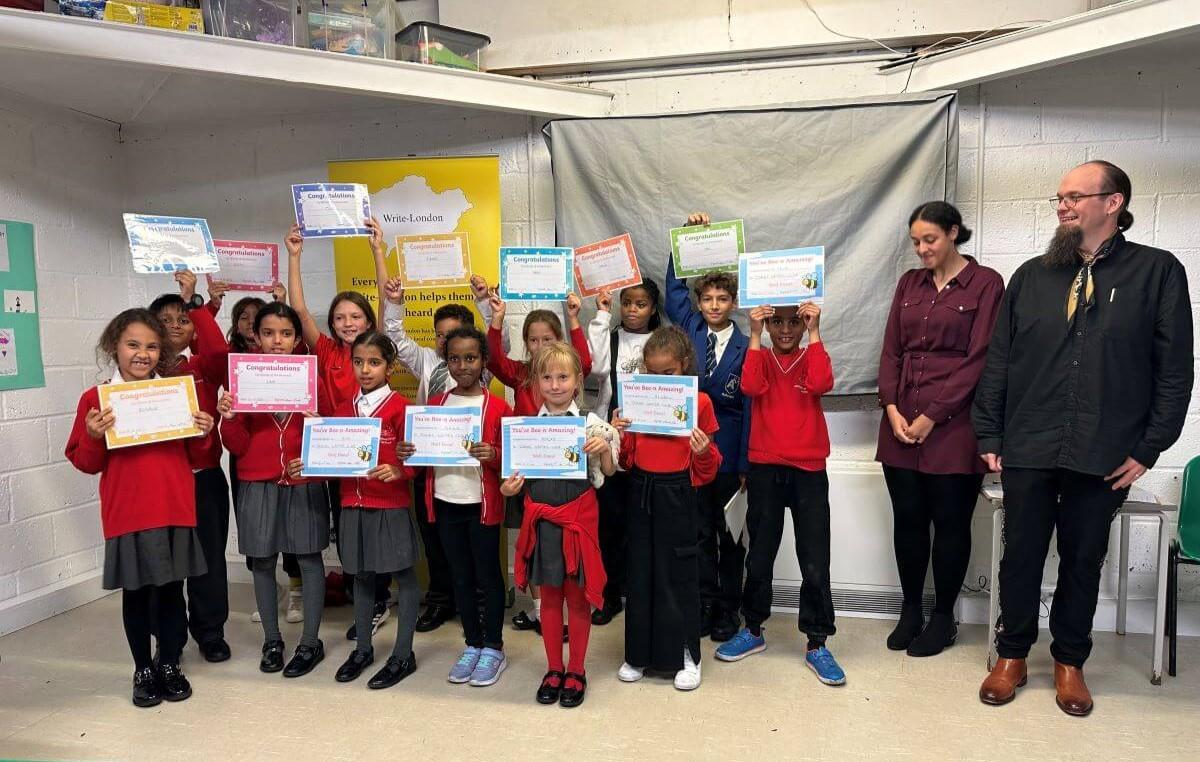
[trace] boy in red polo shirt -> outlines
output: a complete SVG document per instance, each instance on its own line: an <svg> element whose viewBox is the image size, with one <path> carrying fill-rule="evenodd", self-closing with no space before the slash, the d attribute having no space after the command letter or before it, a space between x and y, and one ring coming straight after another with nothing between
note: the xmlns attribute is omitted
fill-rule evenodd
<svg viewBox="0 0 1200 762"><path fill-rule="evenodd" d="M717 659L734 662L766 649L762 625L770 615L772 599L772 574L783 531L785 509L792 511L797 556L803 579L799 605L799 629L807 635L806 663L826 685L843 685L845 674L827 648L824 641L835 632L830 580L830 522L826 462L831 446L819 397L833 389L833 367L819 335L820 307L809 301L798 307L755 307L750 314L750 344L742 371L741 390L752 399L748 459L751 467L747 478L749 547L742 608L747 627L717 649ZM772 342L770 350L760 346L764 323ZM801 348L800 339L807 330L808 344Z"/></svg>

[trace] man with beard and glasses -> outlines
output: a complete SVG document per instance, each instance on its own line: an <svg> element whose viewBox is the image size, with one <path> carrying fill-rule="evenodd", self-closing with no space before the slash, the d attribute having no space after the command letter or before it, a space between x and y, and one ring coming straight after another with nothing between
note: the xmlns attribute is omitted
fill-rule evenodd
<svg viewBox="0 0 1200 762"><path fill-rule="evenodd" d="M1025 658L1037 638L1042 573L1052 532L1056 529L1060 563L1049 623L1058 707L1071 716L1086 716L1094 706L1081 669L1091 650L1091 631L1110 526L1130 487L1180 435L1193 385L1192 320L1185 269L1171 253L1126 240L1123 233L1132 226L1130 180L1124 171L1106 161L1091 161L1073 169L1063 179L1053 200L1060 224L1045 254L1024 263L1011 278L1004 296L971 413L980 452L990 471L1000 472L1005 494L1004 553L999 574L1001 614L996 625L997 663L979 690L982 702L994 705L1009 703L1027 679Z"/></svg>

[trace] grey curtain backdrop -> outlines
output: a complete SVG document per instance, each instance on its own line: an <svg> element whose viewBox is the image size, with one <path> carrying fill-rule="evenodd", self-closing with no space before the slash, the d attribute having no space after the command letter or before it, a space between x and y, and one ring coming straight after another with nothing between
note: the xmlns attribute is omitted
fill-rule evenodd
<svg viewBox="0 0 1200 762"><path fill-rule="evenodd" d="M912 253L906 226L908 215L921 201L954 199L958 153L956 98L955 93L921 93L805 104L764 110L550 121L543 130L552 156L558 246L576 246L630 232L642 271L662 285L669 248L668 229L682 225L689 211L707 211L714 221L744 218L747 251L818 245L826 247L826 291L821 332L834 364L837 394L875 393L881 336L899 275L918 264Z"/></svg>

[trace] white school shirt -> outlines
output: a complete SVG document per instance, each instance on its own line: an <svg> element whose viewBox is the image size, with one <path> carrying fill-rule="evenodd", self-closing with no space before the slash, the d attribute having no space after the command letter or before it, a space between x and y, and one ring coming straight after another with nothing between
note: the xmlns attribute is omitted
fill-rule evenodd
<svg viewBox="0 0 1200 762"><path fill-rule="evenodd" d="M390 395L392 391L388 385L385 384L369 393L363 394L360 390L355 399L355 408L356 412L359 417L370 417L376 412L379 407Z"/></svg>
<svg viewBox="0 0 1200 762"><path fill-rule="evenodd" d="M449 377L444 361L433 348L421 346L408 335L404 326L405 306L387 301L384 308L384 332L396 346L398 360L417 380L418 384L414 404L425 405L429 398L455 387L456 383ZM481 383L486 388L491 383L491 374L485 369L481 377ZM442 383L441 388L431 388L434 377L440 379Z"/></svg>
<svg viewBox="0 0 1200 762"><path fill-rule="evenodd" d="M479 464L474 466L434 466L434 497L445 502L457 504L473 504L482 502L482 484ZM459 407L482 406L483 396L467 397L452 393L444 401L445 407Z"/></svg>
<svg viewBox="0 0 1200 762"><path fill-rule="evenodd" d="M716 335L716 340L714 350L716 365L719 365L723 356L725 350L733 334L734 324L731 320L730 324L720 331L713 331L710 327L707 331L706 340L708 335ZM707 360L706 356L701 356L699 361L701 372L703 373Z"/></svg>

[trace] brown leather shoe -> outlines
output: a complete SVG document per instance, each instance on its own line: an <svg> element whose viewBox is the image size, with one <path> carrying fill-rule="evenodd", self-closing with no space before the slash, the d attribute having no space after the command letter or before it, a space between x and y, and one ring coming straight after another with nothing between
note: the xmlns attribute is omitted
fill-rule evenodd
<svg viewBox="0 0 1200 762"><path fill-rule="evenodd" d="M1024 686L1027 681L1027 669L1025 659L1013 659L999 658L997 662L989 675L983 682L979 691L980 700L986 704L998 706L1011 702L1015 697L1017 688Z"/></svg>
<svg viewBox="0 0 1200 762"><path fill-rule="evenodd" d="M1093 701L1084 679L1083 673L1081 668L1055 662L1054 674L1056 689L1056 702L1059 708L1068 715L1080 717L1087 716L1093 708Z"/></svg>

